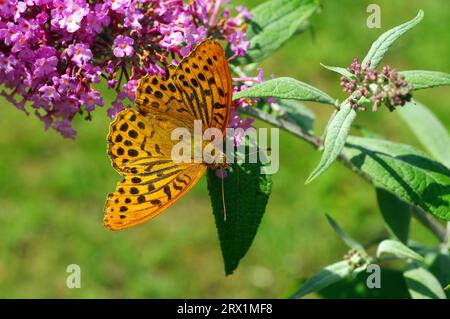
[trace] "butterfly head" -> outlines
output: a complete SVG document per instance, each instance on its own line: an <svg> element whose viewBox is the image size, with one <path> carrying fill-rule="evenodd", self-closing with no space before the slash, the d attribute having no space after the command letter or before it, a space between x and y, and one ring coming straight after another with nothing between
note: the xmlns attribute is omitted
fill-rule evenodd
<svg viewBox="0 0 450 319"><path fill-rule="evenodd" d="M224 169L228 168L229 164L228 164L226 155L220 148L215 145L211 143L204 146L203 153L203 162L209 167L213 169L226 168Z"/></svg>

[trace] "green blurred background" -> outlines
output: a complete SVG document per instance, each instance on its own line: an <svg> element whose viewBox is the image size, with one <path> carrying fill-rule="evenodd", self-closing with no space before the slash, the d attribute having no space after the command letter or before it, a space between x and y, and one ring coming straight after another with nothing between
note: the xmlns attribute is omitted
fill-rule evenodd
<svg viewBox="0 0 450 319"><path fill-rule="evenodd" d="M104 199L121 177L112 169L106 153L105 140L109 122L104 108L95 112L93 121L89 123L80 118L75 122L80 136L75 140L65 140L53 131L44 132L42 123L32 116L28 117L4 101L0 99L0 297L86 298L226 298L287 297L298 285L302 279L342 257L347 249L326 222L324 212L330 213L349 234L364 243L383 233L384 229L372 189L359 178L338 163L312 184L306 186L302 183L318 162L320 154L303 142L285 133L281 134L280 170L273 178L273 191L263 220L252 247L233 276L225 277L219 245L204 178L187 196L156 219L129 230L112 232L103 228L102 222ZM315 31L297 36L263 64L266 75L290 76L315 85L336 98L343 98L336 75L320 67L319 63L346 66L356 56L362 58L371 44L382 32L415 16L420 7L425 11L425 20L396 43L384 62L398 69L416 69L437 70L450 73L450 2L446 0L359 1L351 0L323 1L323 10L311 20ZM358 122L390 139L420 146L409 130L396 114L383 110L374 114L367 112L358 117ZM431 108L450 129L450 90L443 88L414 94L416 98ZM382 29L366 28L366 8L371 2L381 5ZM74 263L81 266L81 289L67 289L66 284L66 266ZM311 104L311 108L317 114L316 133L320 134L332 110L325 105ZM423 227L413 222L411 238L430 244L436 243ZM233 4L243 4L251 8L261 1L234 1Z"/></svg>

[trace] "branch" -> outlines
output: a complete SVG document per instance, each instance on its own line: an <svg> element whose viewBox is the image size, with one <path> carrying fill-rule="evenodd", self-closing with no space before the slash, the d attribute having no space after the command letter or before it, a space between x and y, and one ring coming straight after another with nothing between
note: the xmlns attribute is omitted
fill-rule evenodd
<svg viewBox="0 0 450 319"><path fill-rule="evenodd" d="M421 208L416 206L412 206L412 212L415 218L426 227L430 229L439 239L443 244L449 243L448 242L448 234L446 229L435 219L427 213Z"/></svg>
<svg viewBox="0 0 450 319"><path fill-rule="evenodd" d="M276 126L283 129L288 132L304 140L310 144L318 150L322 145L322 141L320 138L310 134L304 131L303 129L293 122L286 119L281 118L277 118L259 109L252 107L240 111L247 114L258 118L268 123Z"/></svg>
<svg viewBox="0 0 450 319"><path fill-rule="evenodd" d="M294 135L307 142L316 149L321 149L324 140L305 131L295 123L287 119L277 118L257 108L249 108L241 111L246 114L256 117L268 123L276 126ZM412 206L413 215L421 224L427 228L438 238L440 242L447 246L449 245L450 233L450 221L447 228L443 227L441 223L433 217L427 213L421 208L416 206ZM371 177L354 165L352 163L349 158L342 154L337 159L348 168L357 174L370 184L374 185Z"/></svg>

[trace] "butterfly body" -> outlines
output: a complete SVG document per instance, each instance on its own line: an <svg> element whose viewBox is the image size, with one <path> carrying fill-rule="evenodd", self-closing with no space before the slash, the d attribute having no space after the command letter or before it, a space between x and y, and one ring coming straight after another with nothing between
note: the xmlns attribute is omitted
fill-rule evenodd
<svg viewBox="0 0 450 319"><path fill-rule="evenodd" d="M203 129L214 128L224 132L227 127L230 116L232 89L231 78L226 57L219 43L208 39L200 44L175 67L170 67L167 78L158 75L142 77L136 93L137 110L127 109L120 112L110 126L108 137L108 153L112 161L113 167L125 178L117 186L115 192L109 194L105 206L104 224L108 228L114 230L127 228L144 222L156 216L173 204L191 189L203 175L206 169L227 168L226 156L219 148L209 143L201 143L202 154L213 154L212 158L207 156L200 162L193 161L188 163L173 161L172 150L177 141L171 140L171 132L178 128L184 128L193 133L195 121L201 121Z"/></svg>

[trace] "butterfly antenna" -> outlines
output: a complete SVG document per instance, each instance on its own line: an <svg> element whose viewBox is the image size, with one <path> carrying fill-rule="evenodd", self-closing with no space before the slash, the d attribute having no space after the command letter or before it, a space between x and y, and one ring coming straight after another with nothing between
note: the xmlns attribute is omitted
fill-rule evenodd
<svg viewBox="0 0 450 319"><path fill-rule="evenodd" d="M224 191L225 193L224 186L224 179L222 176L221 180L222 190L222 201L224 213L224 222L226 222L227 216L225 201L225 195Z"/></svg>

